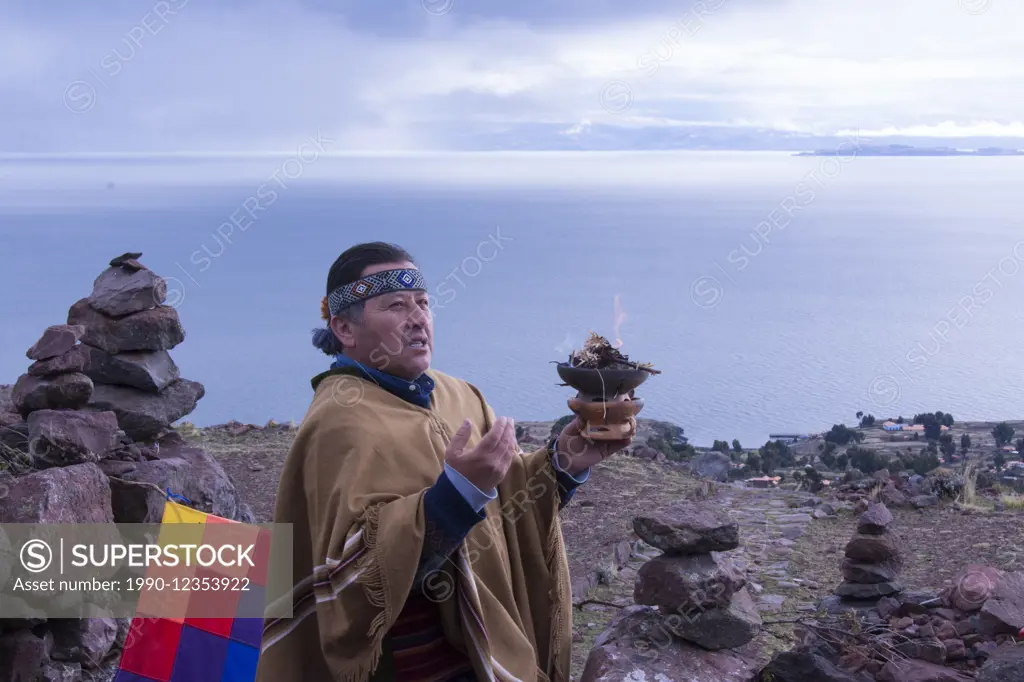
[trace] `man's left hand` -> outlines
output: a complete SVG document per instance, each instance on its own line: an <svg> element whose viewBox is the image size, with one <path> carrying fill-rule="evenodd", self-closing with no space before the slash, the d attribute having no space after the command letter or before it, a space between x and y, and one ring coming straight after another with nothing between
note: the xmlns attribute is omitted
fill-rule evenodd
<svg viewBox="0 0 1024 682"><path fill-rule="evenodd" d="M557 441L557 447L558 451L555 455L559 466L574 477L615 453L624 449L632 443L632 438L604 441L597 441L589 440L582 435L583 423L578 415L562 429Z"/></svg>

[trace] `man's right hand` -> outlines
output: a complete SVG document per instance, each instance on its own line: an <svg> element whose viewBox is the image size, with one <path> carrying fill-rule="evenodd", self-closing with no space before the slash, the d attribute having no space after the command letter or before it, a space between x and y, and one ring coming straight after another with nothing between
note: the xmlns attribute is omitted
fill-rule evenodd
<svg viewBox="0 0 1024 682"><path fill-rule="evenodd" d="M496 488L504 478L514 458L519 453L515 435L514 419L503 417L499 417L490 429L472 449L466 447L471 436L472 426L468 418L464 421L450 442L445 453L445 462L481 490L486 492Z"/></svg>

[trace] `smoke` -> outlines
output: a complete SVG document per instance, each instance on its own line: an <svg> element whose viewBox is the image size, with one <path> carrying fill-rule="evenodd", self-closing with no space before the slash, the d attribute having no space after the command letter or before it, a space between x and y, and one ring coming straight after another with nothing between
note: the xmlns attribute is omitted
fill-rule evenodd
<svg viewBox="0 0 1024 682"><path fill-rule="evenodd" d="M621 304L620 295L616 294L614 298L614 320L613 325L615 341L613 346L616 348L622 347L623 343L621 339L620 330L621 324L626 320L626 315Z"/></svg>

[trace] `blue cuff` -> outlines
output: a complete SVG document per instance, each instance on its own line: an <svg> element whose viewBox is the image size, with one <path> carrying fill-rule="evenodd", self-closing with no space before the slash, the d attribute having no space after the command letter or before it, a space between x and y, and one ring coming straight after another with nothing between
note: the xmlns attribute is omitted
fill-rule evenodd
<svg viewBox="0 0 1024 682"><path fill-rule="evenodd" d="M428 556L432 553L446 556L460 544L476 524L486 518L486 513L482 511L477 512L458 490L446 472L440 475L435 484L424 493L423 505L426 529L426 536L423 554Z"/></svg>
<svg viewBox="0 0 1024 682"><path fill-rule="evenodd" d="M471 507L477 512L483 510L486 505L497 497L497 492L494 488L489 492L483 492L456 470L445 463L444 467L444 471L451 483Z"/></svg>

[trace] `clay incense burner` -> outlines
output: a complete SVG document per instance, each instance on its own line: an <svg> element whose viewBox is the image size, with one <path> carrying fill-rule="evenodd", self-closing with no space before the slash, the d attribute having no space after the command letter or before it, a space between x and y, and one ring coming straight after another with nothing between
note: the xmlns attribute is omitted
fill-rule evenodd
<svg viewBox="0 0 1024 682"><path fill-rule="evenodd" d="M652 374L660 373L648 364L631 362L605 339L592 332L582 351L572 353L568 362L557 363L557 371L564 384L577 390L577 396L568 400L568 406L584 423L582 434L590 440L618 440L631 438L636 434L636 416L644 406L643 399L635 395L635 390Z"/></svg>

